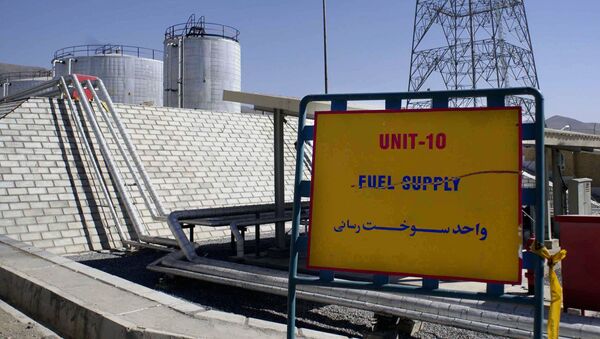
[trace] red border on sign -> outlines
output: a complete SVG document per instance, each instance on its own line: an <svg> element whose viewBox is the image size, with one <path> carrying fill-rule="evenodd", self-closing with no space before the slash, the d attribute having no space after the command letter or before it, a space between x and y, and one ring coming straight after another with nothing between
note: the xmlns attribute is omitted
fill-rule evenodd
<svg viewBox="0 0 600 339"><path fill-rule="evenodd" d="M522 110L520 106L512 106L508 107L487 107L455 108L423 109L396 109L374 110L334 111L321 111L315 112L312 163L310 201L307 255L306 265L308 269L325 270L344 272L374 274L418 277L442 280L451 280L503 284L521 284L522 280L522 256L520 251L518 251L519 268L516 280L508 281L490 280L456 276L440 276L401 272L393 272L327 267L310 265L310 251L312 223L313 201L313 197L315 178L315 162L317 138L318 117L322 114L360 114L383 113L425 113L455 111L487 111L498 110L517 109L518 119L518 153L519 157L518 162L518 206L517 221L522 229L522 215L521 211L522 201Z"/></svg>

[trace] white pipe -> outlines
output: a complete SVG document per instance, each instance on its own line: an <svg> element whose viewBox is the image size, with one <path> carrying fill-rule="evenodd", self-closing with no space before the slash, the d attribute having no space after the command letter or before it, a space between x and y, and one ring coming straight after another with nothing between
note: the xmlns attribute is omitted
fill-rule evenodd
<svg viewBox="0 0 600 339"><path fill-rule="evenodd" d="M178 41L178 107L183 109L184 96L183 92L184 88L183 80L184 76L184 54L183 41L183 37L180 37Z"/></svg>
<svg viewBox="0 0 600 339"><path fill-rule="evenodd" d="M97 83L99 88L104 98L115 123L128 150L137 168L146 188L148 189L150 196L156 207L156 211L150 206L148 206L154 220L159 220L163 221L167 218L167 213L158 195L141 160L128 132L122 123L122 120L118 114L110 97L102 81L98 78ZM135 177L135 173L133 170L132 172Z"/></svg>
<svg viewBox="0 0 600 339"><path fill-rule="evenodd" d="M80 98L80 102L82 105L92 128L92 130L99 144L101 152L115 181L117 190L125 206L129 216L133 224L136 234L141 238L144 234L144 225L138 213L126 191L124 179L123 179L119 170L116 165L106 141L95 118L95 117L86 95L77 76L73 74L71 76L73 84Z"/></svg>
<svg viewBox="0 0 600 339"><path fill-rule="evenodd" d="M63 88L63 92L69 106L71 114L84 145L85 150L89 157L92 163L94 172L99 181L104 196L109 206L109 210L117 228L119 236L124 244L128 239L125 235L122 226L107 188L106 183L96 162L93 158L93 153L86 135L81 121L83 120L80 116L73 102L67 85L64 77L60 77L60 81Z"/></svg>
<svg viewBox="0 0 600 339"><path fill-rule="evenodd" d="M11 82L6 82L2 84L3 90L3 97L9 96L8 95L8 86L12 85L9 83Z"/></svg>
<svg viewBox="0 0 600 339"><path fill-rule="evenodd" d="M68 75L71 75L72 73L72 64L73 62L77 62L77 59L73 58L68 58L68 62L67 60L68 65L67 67Z"/></svg>
<svg viewBox="0 0 600 339"><path fill-rule="evenodd" d="M152 205L144 191L143 192L142 181L130 162L126 152L119 140L119 137L114 129L107 113L105 112L100 100L95 90L92 90L91 93L92 93L97 110L101 115L105 122L108 128L110 133L113 138L118 149L126 164L129 171L132 175L138 189L144 200L145 204L150 211L153 216L156 214ZM93 86L90 80L86 80L86 84L88 88L92 88Z"/></svg>
<svg viewBox="0 0 600 339"><path fill-rule="evenodd" d="M59 63L64 64L64 61L58 59L54 59L53 61L52 59L52 74L53 78L56 77L56 64Z"/></svg>
<svg viewBox="0 0 600 339"><path fill-rule="evenodd" d="M34 94L38 94L43 91L58 86L60 82L57 80L50 80L39 85L25 90L21 91L9 96L0 99L0 102L7 102L22 99L28 98Z"/></svg>

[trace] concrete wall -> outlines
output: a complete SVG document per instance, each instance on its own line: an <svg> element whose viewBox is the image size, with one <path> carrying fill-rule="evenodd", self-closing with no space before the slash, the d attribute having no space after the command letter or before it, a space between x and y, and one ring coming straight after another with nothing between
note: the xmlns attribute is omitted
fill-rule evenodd
<svg viewBox="0 0 600 339"><path fill-rule="evenodd" d="M99 163L107 181L112 183L101 155L92 136L95 155L91 158L86 154L70 113L60 100L33 98L18 105L0 105L0 144L0 233L57 253L66 253L120 247L121 243L92 169L92 161ZM116 105L167 210L238 205L273 202L273 129L271 116L211 112L183 109ZM291 201L294 169L295 119L286 125L286 199ZM150 235L171 236L166 223L152 221L139 195L131 191L141 215L143 215ZM196 239L222 238L229 235L227 228L197 228ZM128 224L111 183L109 188L122 222ZM116 142L108 137L110 147L116 152ZM127 185L133 185L132 175L125 175ZM116 157L123 171L127 168L122 159Z"/></svg>

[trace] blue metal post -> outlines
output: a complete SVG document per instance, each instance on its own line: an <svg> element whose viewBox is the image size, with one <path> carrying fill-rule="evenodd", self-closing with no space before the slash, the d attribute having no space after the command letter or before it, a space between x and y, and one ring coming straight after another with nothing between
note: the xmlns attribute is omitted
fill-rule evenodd
<svg viewBox="0 0 600 339"><path fill-rule="evenodd" d="M294 189L293 224L291 233L290 250L290 263L288 275L288 300L287 313L288 317L287 330L287 339L295 339L296 294L296 280L298 260L298 256L297 244L299 236L299 227L301 215L301 192L298 188L301 184L303 176L303 161L296 161L296 165ZM298 124L297 150L296 159L303 159L305 143L304 144L303 130L305 126L307 101L304 99L300 102Z"/></svg>
<svg viewBox="0 0 600 339"><path fill-rule="evenodd" d="M536 112L535 131L536 137L535 144L536 178L536 206L535 237L537 242L543 243L544 237L544 226L546 218L546 204L545 191L546 181L545 170L544 127L543 97L537 92L536 99ZM535 268L535 300L534 304L535 308L534 319L534 339L540 339L543 337L544 303L544 260L540 257L536 255Z"/></svg>

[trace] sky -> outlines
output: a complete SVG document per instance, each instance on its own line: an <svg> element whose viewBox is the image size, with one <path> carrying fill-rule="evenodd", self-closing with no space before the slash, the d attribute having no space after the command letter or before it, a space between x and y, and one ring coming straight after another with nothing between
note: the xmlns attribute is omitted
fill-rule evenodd
<svg viewBox="0 0 600 339"><path fill-rule="evenodd" d="M207 21L230 25L239 29L242 54L242 91L298 97L314 93L323 93L322 0L168 0L156 1L112 0L92 1L0 0L0 62L49 67L54 50L73 45L112 43L162 49L165 27L187 21L189 14L204 15ZM329 93L407 91L415 0L327 0ZM587 122L600 122L600 0L526 0L525 2L541 90L545 98L545 116L563 115Z"/></svg>

